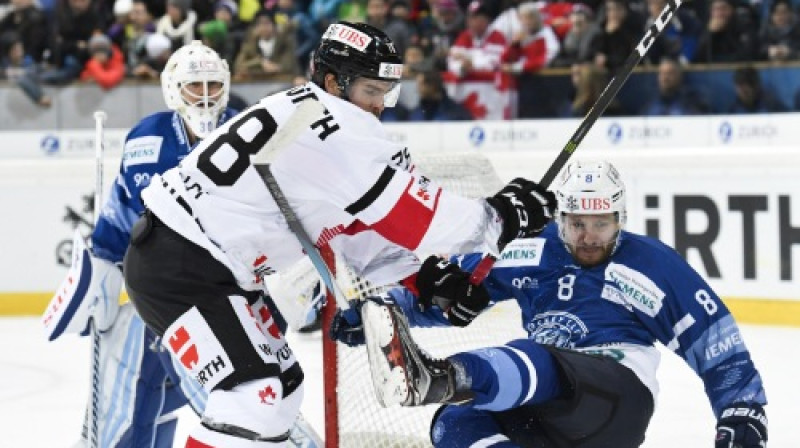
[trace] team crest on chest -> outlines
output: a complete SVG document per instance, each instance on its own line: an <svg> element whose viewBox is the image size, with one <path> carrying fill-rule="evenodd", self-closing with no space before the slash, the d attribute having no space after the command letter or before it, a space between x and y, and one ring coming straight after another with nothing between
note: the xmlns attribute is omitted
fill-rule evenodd
<svg viewBox="0 0 800 448"><path fill-rule="evenodd" d="M579 317L567 312L559 311L549 311L535 316L526 326L530 339L539 344L553 346L563 348L574 348L577 342L584 338L588 333L588 328Z"/></svg>

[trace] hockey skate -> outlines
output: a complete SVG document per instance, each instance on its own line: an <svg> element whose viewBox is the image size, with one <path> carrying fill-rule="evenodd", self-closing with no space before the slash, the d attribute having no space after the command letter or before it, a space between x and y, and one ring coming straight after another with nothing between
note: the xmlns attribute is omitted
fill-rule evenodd
<svg viewBox="0 0 800 448"><path fill-rule="evenodd" d="M416 406L437 403L461 403L471 399L472 395L462 367L448 360L434 359L416 345L411 336L407 319L400 308L392 304L381 304L368 300L362 308L362 319L364 323L367 350L374 387L378 401L384 408L399 404L405 406Z"/></svg>

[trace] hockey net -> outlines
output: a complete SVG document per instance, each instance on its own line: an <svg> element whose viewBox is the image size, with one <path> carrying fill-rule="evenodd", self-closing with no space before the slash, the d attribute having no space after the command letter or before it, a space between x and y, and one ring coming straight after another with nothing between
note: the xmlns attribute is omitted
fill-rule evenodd
<svg viewBox="0 0 800 448"><path fill-rule="evenodd" d="M323 337L325 412L325 439L327 448L430 447L429 430L432 417L438 406L434 405L412 408L398 407L384 408L379 405L374 393L365 347L351 348ZM458 351L499 344L525 336L521 328L521 318L516 304L509 301L496 306L484 313L467 328L411 328L415 341L433 356L445 357ZM467 197L484 197L499 191L503 183L486 157L476 153L428 155L415 160L419 170L446 189ZM337 282L348 299L361 299L386 289L372 285L356 276L328 250L323 250L329 265L333 265ZM323 328L327 328L336 309L330 296L323 317Z"/></svg>

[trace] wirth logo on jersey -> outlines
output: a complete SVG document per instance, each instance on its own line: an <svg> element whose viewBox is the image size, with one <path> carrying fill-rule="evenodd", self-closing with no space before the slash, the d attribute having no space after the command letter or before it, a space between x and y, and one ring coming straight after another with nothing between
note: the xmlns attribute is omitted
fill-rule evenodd
<svg viewBox="0 0 800 448"><path fill-rule="evenodd" d="M417 180L416 183L412 181L411 185L408 191L409 195L421 203L427 208L431 210L435 209L436 200L440 192L440 188L436 188L436 191L430 191L431 183L430 179L424 176L420 176Z"/></svg>
<svg viewBox="0 0 800 448"><path fill-rule="evenodd" d="M165 332L163 338L165 347L169 350L206 390L210 390L233 372L232 364L224 349L197 308L192 308L175 321Z"/></svg>
<svg viewBox="0 0 800 448"><path fill-rule="evenodd" d="M360 51L364 52L367 47L373 40L370 36L360 31L342 24L333 24L328 27L323 37L323 40L332 40L343 43Z"/></svg>

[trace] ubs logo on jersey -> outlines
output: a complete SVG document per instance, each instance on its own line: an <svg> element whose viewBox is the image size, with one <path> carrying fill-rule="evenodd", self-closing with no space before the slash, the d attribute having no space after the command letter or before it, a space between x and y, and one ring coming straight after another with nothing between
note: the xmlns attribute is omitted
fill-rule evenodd
<svg viewBox="0 0 800 448"><path fill-rule="evenodd" d="M536 315L526 326L530 339L537 343L547 345L564 348L574 348L577 342L584 338L588 333L588 328L579 317L567 312L557 311L549 311L544 313Z"/></svg>

